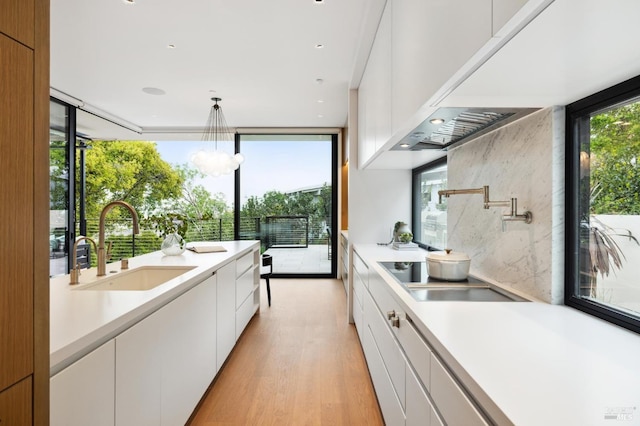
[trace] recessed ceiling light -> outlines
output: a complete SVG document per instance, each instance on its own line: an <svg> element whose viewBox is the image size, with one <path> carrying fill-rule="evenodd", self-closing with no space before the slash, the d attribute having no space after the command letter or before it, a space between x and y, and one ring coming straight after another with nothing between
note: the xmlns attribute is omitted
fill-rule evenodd
<svg viewBox="0 0 640 426"><path fill-rule="evenodd" d="M176 47L176 45L174 44L168 44L167 48L168 47L170 49L175 49Z"/></svg>
<svg viewBox="0 0 640 426"><path fill-rule="evenodd" d="M430 123L435 124L440 124L444 123L445 120L440 118L434 118L430 120Z"/></svg>
<svg viewBox="0 0 640 426"><path fill-rule="evenodd" d="M324 2L324 0L314 0L314 3L317 4L323 4Z"/></svg>
<svg viewBox="0 0 640 426"><path fill-rule="evenodd" d="M320 84L319 85L323 84L324 80L320 78L318 78L315 80L316 84Z"/></svg>
<svg viewBox="0 0 640 426"><path fill-rule="evenodd" d="M324 100L320 99L316 101L318 102L316 103L324 103Z"/></svg>
<svg viewBox="0 0 640 426"><path fill-rule="evenodd" d="M410 145L406 143L403 143L399 145L401 146L399 147L404 148L408 148Z"/></svg>
<svg viewBox="0 0 640 426"><path fill-rule="evenodd" d="M324 118L324 115L320 114L319 113L317 117L320 118Z"/></svg>
<svg viewBox="0 0 640 426"><path fill-rule="evenodd" d="M142 89L143 92L152 95L164 95L167 93L163 90L158 88L152 87L146 87Z"/></svg>
<svg viewBox="0 0 640 426"><path fill-rule="evenodd" d="M123 3L133 5L131 4L135 4L135 0L123 0Z"/></svg>
<svg viewBox="0 0 640 426"><path fill-rule="evenodd" d="M325 46L322 44L319 43L315 45L315 48L318 49L323 49Z"/></svg>

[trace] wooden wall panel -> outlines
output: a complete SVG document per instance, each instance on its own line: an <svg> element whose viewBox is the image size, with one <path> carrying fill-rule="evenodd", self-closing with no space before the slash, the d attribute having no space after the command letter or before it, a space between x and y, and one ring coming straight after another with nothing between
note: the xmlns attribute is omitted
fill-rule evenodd
<svg viewBox="0 0 640 426"><path fill-rule="evenodd" d="M30 47L34 46L34 0L1 0L0 26L0 31L9 36Z"/></svg>
<svg viewBox="0 0 640 426"><path fill-rule="evenodd" d="M32 403L31 396L32 382L30 377L14 385L8 389L0 393L0 425L15 426L24 426L32 424Z"/></svg>
<svg viewBox="0 0 640 426"><path fill-rule="evenodd" d="M50 58L50 0L36 0L35 19L34 94L35 101L34 120L34 132L33 173L34 178L33 201L33 250L34 266L33 270L34 290L34 369L33 389L34 425L49 425L49 419L49 302L49 162L49 137L50 117L49 112L50 104L49 100L50 82L49 78Z"/></svg>
<svg viewBox="0 0 640 426"><path fill-rule="evenodd" d="M33 211L33 158L34 110L33 51L5 36L0 34L0 238L5 241L0 245L0 390L4 389L29 375L33 372Z"/></svg>

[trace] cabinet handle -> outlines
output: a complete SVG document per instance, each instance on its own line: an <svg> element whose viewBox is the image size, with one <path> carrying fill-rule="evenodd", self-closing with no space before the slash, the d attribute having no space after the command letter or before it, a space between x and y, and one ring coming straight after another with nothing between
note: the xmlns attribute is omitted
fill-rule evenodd
<svg viewBox="0 0 640 426"><path fill-rule="evenodd" d="M387 319L390 320L396 315L395 311L393 309L392 311L388 311L387 314Z"/></svg>
<svg viewBox="0 0 640 426"><path fill-rule="evenodd" d="M392 318L391 319L391 326L393 327L400 328L400 319L397 315Z"/></svg>

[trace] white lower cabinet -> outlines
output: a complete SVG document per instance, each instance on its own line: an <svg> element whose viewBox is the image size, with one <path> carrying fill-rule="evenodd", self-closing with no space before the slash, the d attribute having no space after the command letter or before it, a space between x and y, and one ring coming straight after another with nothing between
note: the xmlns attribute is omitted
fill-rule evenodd
<svg viewBox="0 0 640 426"><path fill-rule="evenodd" d="M116 425L177 425L185 423L216 374L216 287L217 277L214 275L116 337Z"/></svg>
<svg viewBox="0 0 640 426"><path fill-rule="evenodd" d="M217 341L217 370L219 371L236 343L236 311L235 307L236 289L236 267L235 262L232 262L218 269L217 274L218 278L217 287L217 307L216 311Z"/></svg>
<svg viewBox="0 0 640 426"><path fill-rule="evenodd" d="M480 426L485 426L489 424L483 417L470 399L456 382L436 356L432 354L431 359L431 395L443 418L446 423L451 425Z"/></svg>
<svg viewBox="0 0 640 426"><path fill-rule="evenodd" d="M363 342L363 346L369 370L384 420L387 425L401 425L405 424L405 419L403 409L394 390L393 385L385 367L382 357L376 345L374 337L370 329L367 328L364 332Z"/></svg>
<svg viewBox="0 0 640 426"><path fill-rule="evenodd" d="M354 270L352 275L354 284L354 318L369 370L385 423L389 425L424 426L460 425L471 426L489 424L472 399L431 349L427 341L417 329L381 276L367 266L354 251ZM363 284L358 276L367 275L367 285ZM357 313L361 302L362 308L361 320Z"/></svg>
<svg viewBox="0 0 640 426"><path fill-rule="evenodd" d="M115 344L112 339L75 363L50 378L50 391L51 399L50 426L84 426L88 425L103 426L114 426L114 410Z"/></svg>
<svg viewBox="0 0 640 426"><path fill-rule="evenodd" d="M433 407L425 389L421 384L417 377L408 365L406 367L406 408L405 412L406 420L406 426L444 426L444 424L440 419Z"/></svg>

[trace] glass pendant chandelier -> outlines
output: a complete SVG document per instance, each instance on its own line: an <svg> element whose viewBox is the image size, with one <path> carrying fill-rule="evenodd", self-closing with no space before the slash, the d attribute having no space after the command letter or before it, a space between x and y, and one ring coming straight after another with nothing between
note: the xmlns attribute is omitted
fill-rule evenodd
<svg viewBox="0 0 640 426"><path fill-rule="evenodd" d="M210 176L216 177L225 174L229 174L238 169L240 164L244 161L244 157L239 153L232 156L226 152L222 151L218 151L218 141L229 141L234 142L234 134L229 130L221 108L218 103L222 99L214 96L211 100L215 102L211 108L202 140L213 143L215 149L202 149L192 155L191 161L197 168L201 172Z"/></svg>

